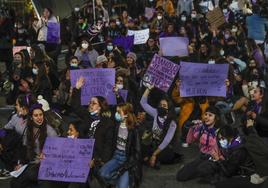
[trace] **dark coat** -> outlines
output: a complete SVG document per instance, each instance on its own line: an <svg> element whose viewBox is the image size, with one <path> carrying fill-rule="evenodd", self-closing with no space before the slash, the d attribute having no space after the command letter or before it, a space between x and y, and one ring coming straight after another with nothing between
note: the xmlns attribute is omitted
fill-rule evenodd
<svg viewBox="0 0 268 188"><path fill-rule="evenodd" d="M118 169L118 173L121 175L122 174L126 171L128 170L129 172L129 188L134 188L138 187L141 181L142 176L142 172L141 153L141 149L139 133L137 128L133 128L135 129L129 129L128 132L128 136L126 146L126 155L127 161ZM116 148L117 139L114 139L113 145L114 151ZM115 131L115 135L117 135L119 130L119 125L117 125ZM117 138L116 136L114 137Z"/></svg>
<svg viewBox="0 0 268 188"><path fill-rule="evenodd" d="M106 162L110 160L112 156L113 148L114 130L115 127L113 121L111 121L111 119L107 117L101 116L99 122L96 127L95 134L94 132L95 144L93 154L93 159L98 160L102 162ZM81 90L74 88L73 90L71 104L75 113L83 120L82 134L82 137L88 137L89 129L91 124L95 121L90 114L88 110L81 106L80 98L81 94Z"/></svg>

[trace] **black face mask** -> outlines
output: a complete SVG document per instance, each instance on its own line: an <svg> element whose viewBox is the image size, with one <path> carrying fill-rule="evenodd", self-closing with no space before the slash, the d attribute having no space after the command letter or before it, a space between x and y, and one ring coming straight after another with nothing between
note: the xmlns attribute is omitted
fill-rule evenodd
<svg viewBox="0 0 268 188"><path fill-rule="evenodd" d="M163 117L167 115L168 114L168 110L167 109L162 107L159 107L157 108L158 116Z"/></svg>

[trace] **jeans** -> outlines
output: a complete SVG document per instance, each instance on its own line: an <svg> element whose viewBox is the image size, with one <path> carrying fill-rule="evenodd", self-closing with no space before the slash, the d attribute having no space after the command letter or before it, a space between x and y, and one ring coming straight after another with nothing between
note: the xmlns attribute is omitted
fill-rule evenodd
<svg viewBox="0 0 268 188"><path fill-rule="evenodd" d="M116 180L114 176L114 175L121 166L125 163L126 159L125 151L116 150L114 154L112 159L105 164L103 166L100 170L99 173L102 178L108 183L112 184L116 184L116 187L119 188L127 188L129 184L129 175L128 171L125 171L120 177L116 177Z"/></svg>

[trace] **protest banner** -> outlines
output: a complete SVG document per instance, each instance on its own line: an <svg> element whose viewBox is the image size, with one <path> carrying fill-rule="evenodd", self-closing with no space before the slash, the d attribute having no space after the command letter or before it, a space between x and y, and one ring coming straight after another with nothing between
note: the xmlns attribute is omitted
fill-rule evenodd
<svg viewBox="0 0 268 188"><path fill-rule="evenodd" d="M87 181L88 176L90 169L89 165L91 160L94 147L94 139L77 139L54 137L48 137L45 142L43 150L44 158L41 162L38 175L38 180L47 180L67 182L78 182L83 183Z"/></svg>
<svg viewBox="0 0 268 188"><path fill-rule="evenodd" d="M60 24L56 22L48 22L47 25L47 43L59 43L60 41Z"/></svg>
<svg viewBox="0 0 268 188"><path fill-rule="evenodd" d="M225 97L226 95L226 89L225 80L227 79L228 69L228 64L203 64L199 63L181 62L181 66L180 70L179 75L181 81L180 88L180 96L182 97L201 96L218 96Z"/></svg>
<svg viewBox="0 0 268 188"><path fill-rule="evenodd" d="M95 69L89 69L71 70L70 74L71 76L71 83L72 87L75 87L76 82L81 76L85 78L85 83L83 87L81 89L81 104L84 105L88 105L90 99L94 96L102 96L108 99L108 95L109 96L113 94L113 87L115 84L115 70L113 69L107 68L103 69L101 68L97 68Z"/></svg>
<svg viewBox="0 0 268 188"><path fill-rule="evenodd" d="M113 45L119 46L123 48L125 48L123 49L127 52L130 52L133 46L134 42L134 36L120 36L112 40Z"/></svg>
<svg viewBox="0 0 268 188"><path fill-rule="evenodd" d="M186 37L164 37L159 39L160 41L160 48L163 54L163 56L188 56L188 51L189 39Z"/></svg>
<svg viewBox="0 0 268 188"><path fill-rule="evenodd" d="M225 23L224 14L223 16L222 10L218 7L216 8L211 11L209 11L206 15L206 19L207 17L208 21L212 27L212 28L216 28L215 29L219 27Z"/></svg>
<svg viewBox="0 0 268 188"><path fill-rule="evenodd" d="M143 81L151 84L165 92L167 92L171 85L176 75L180 68L180 66L156 54L155 54L143 78Z"/></svg>
<svg viewBox="0 0 268 188"><path fill-rule="evenodd" d="M145 7L145 15L144 15L149 21L154 15L155 9L153 8Z"/></svg>
<svg viewBox="0 0 268 188"><path fill-rule="evenodd" d="M134 35L134 44L136 45L141 44L145 44L149 38L149 29L145 29L143 30L136 30L138 31L132 30L128 30L128 34L126 35L130 36Z"/></svg>
<svg viewBox="0 0 268 188"><path fill-rule="evenodd" d="M111 105L116 105L117 103L116 97L114 93L109 93L111 94L107 96L107 100L110 106ZM118 94L122 97L125 102L126 102L128 94L128 90L118 90Z"/></svg>

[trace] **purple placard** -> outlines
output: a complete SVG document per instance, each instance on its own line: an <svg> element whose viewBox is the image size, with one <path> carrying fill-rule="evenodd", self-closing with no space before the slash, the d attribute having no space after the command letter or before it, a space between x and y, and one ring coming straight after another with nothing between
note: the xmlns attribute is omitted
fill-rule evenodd
<svg viewBox="0 0 268 188"><path fill-rule="evenodd" d="M201 96L218 96L225 97L226 95L226 88L225 81L227 78L228 71L229 65L227 64L205 64L199 63L181 62L180 77L181 82L180 89L180 96L182 97Z"/></svg>
<svg viewBox="0 0 268 188"><path fill-rule="evenodd" d="M165 92L167 92L171 85L176 75L180 68L180 65L178 65L156 54L155 54L144 76L143 81L152 84L156 87L164 91Z"/></svg>
<svg viewBox="0 0 268 188"><path fill-rule="evenodd" d="M94 96L102 96L106 98L107 99L109 95L113 92L113 87L115 84L115 69L105 68L97 68L93 69L87 69L75 70L71 70L70 75L71 73L71 83L72 87L75 87L76 82L81 76L85 78L85 83L81 91L81 104L84 105L88 105L90 99Z"/></svg>
<svg viewBox="0 0 268 188"><path fill-rule="evenodd" d="M117 103L116 97L113 91L112 93L109 93L111 94L107 96L108 103L111 105L116 105ZM123 98L124 102L126 102L128 93L128 90L120 90L118 91L120 96Z"/></svg>
<svg viewBox="0 0 268 188"><path fill-rule="evenodd" d="M159 39L160 43L160 48L163 54L163 56L188 56L188 51L189 39L186 37L164 37Z"/></svg>
<svg viewBox="0 0 268 188"><path fill-rule="evenodd" d="M59 43L60 41L60 24L56 22L48 22L47 27L47 43Z"/></svg>
<svg viewBox="0 0 268 188"><path fill-rule="evenodd" d="M122 47L127 52L131 51L132 48L134 44L134 36L122 36L118 37L114 39L113 40L112 42L114 45Z"/></svg>
<svg viewBox="0 0 268 188"><path fill-rule="evenodd" d="M90 169L89 165L91 160L94 147L94 139L75 139L67 138L51 137L47 137L43 150L45 157L41 162L39 170L38 179L41 180L47 180L67 182L78 182L83 183L87 181L88 176Z"/></svg>

